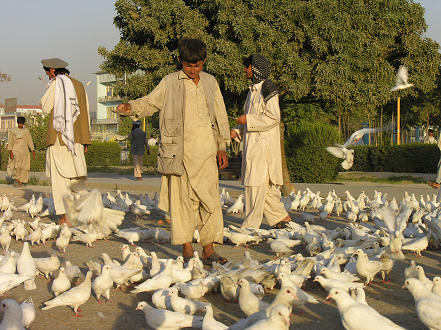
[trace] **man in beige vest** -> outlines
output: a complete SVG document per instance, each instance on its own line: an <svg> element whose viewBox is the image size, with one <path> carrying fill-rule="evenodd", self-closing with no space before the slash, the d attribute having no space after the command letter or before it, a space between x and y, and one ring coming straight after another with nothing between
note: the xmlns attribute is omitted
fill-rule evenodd
<svg viewBox="0 0 441 330"><path fill-rule="evenodd" d="M259 228L264 216L270 226L280 227L291 220L283 205L280 201L280 186L283 185L280 140L280 113L277 88L268 78L270 71L270 65L266 58L258 53L244 59L244 71L247 77L252 83L244 107L244 113L236 120L239 126L230 131L230 137L239 140L243 139L242 168L241 180L245 188L245 212L246 218L241 226L245 228Z"/></svg>
<svg viewBox="0 0 441 330"><path fill-rule="evenodd" d="M29 151L31 151L34 159L35 159L35 149L31 135L28 129L24 127L25 121L24 117L21 116L17 118L17 127L13 128L8 131L8 143L7 148L9 152L10 160L8 163L8 169L14 180L14 185L19 186L28 182L28 175L30 168L30 158Z"/></svg>
<svg viewBox="0 0 441 330"><path fill-rule="evenodd" d="M51 81L47 90L41 100L43 112L50 115L47 134L46 174L51 180L52 192L56 214L61 215L60 224L65 223L69 225L63 200L64 197L70 195L72 191L79 192L86 190L85 182L87 175L87 168L84 153L87 152L87 147L90 143L90 130L89 107L87 95L83 84L70 76L66 67L68 63L57 58L42 59L43 68Z"/></svg>
<svg viewBox="0 0 441 330"><path fill-rule="evenodd" d="M133 120L138 120L159 111L159 118L161 138L158 150L158 171L163 174L162 178L159 207L171 215L171 244L183 246L183 255L186 260L193 256L193 248L191 244L196 229L199 230L201 246L203 246L202 261L208 265L213 261L223 263L228 261L213 250L213 243L223 244L223 218L219 197L217 164L221 170L229 164L225 149L229 141L229 125L223 98L216 80L213 76L202 71L207 56L206 45L199 39L182 39L179 43L179 59L183 69L164 77L158 85L149 95L119 106L117 111L124 115L130 115Z"/></svg>

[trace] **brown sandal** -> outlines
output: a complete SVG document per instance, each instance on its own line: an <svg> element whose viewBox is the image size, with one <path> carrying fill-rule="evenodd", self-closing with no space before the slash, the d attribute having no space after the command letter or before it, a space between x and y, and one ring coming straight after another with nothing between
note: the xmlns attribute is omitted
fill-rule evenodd
<svg viewBox="0 0 441 330"><path fill-rule="evenodd" d="M222 265L226 264L228 261L226 258L221 256L215 252L213 252L209 257L201 259L203 264L205 265L209 265L211 266L213 262L216 262Z"/></svg>
<svg viewBox="0 0 441 330"><path fill-rule="evenodd" d="M428 181L427 184L431 187L435 189L436 189L440 188L440 184L434 181Z"/></svg>

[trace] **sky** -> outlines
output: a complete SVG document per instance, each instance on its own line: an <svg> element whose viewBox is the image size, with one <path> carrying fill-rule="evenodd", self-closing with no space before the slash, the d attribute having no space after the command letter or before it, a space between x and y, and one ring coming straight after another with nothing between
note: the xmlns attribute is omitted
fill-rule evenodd
<svg viewBox="0 0 441 330"><path fill-rule="evenodd" d="M18 97L18 104L26 105L38 103L46 88L47 78L40 63L41 59L47 58L58 57L68 62L71 75L84 83L92 80L92 84L86 87L92 112L96 110L96 85L94 73L98 71L103 58L98 55L97 49L100 45L112 50L119 40L119 31L113 26L114 10L114 0L0 0L0 72L7 73L11 76L11 82L0 82L0 103L4 103L5 98ZM428 26L427 36L441 44L441 0L415 0L426 9L425 19Z"/></svg>

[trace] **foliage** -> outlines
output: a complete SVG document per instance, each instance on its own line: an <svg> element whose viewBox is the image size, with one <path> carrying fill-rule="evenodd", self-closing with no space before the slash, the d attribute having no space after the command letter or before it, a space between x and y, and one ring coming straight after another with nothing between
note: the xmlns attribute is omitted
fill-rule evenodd
<svg viewBox="0 0 441 330"><path fill-rule="evenodd" d="M132 129L132 120L128 117L122 117L122 115L119 119L118 128L118 134L124 136L128 136L130 133Z"/></svg>
<svg viewBox="0 0 441 330"><path fill-rule="evenodd" d="M285 141L285 147L287 159L287 163L292 182L310 182L319 183L328 182L335 179L338 173L339 165L341 161L330 154L325 150L326 147L334 144L341 139L335 128L324 123L301 122L295 125L288 126Z"/></svg>
<svg viewBox="0 0 441 330"><path fill-rule="evenodd" d="M273 69L272 78L280 90L282 98L287 97L295 102L306 103L314 102L327 111L328 120L334 120L338 115L356 113L374 113L378 107L393 102L397 96L390 92L398 66L403 63L409 68L410 80L417 87L400 92L402 97L414 96L434 90L440 61L437 42L423 36L426 29L423 6L410 0L369 0L356 2L349 0L319 0L315 1L265 0L254 1L244 0L178 0L174 1L146 0L117 0L115 4L116 14L114 23L121 33L121 39L112 51L100 46L99 53L105 58L101 68L120 77L126 73L130 74L126 84L118 82L116 88L118 93L128 99L146 95L164 75L176 70L177 56L177 42L182 37L200 37L207 43L209 54L206 70L218 78L230 113L234 114L242 106L248 82L243 78L241 60L243 56L256 52L262 53L271 61Z"/></svg>
<svg viewBox="0 0 441 330"><path fill-rule="evenodd" d="M85 155L87 166L103 166L120 165L120 160L121 148L117 142L106 142L92 141L91 145L89 146L88 151Z"/></svg>
<svg viewBox="0 0 441 330"><path fill-rule="evenodd" d="M381 147L369 146L358 146L353 148L355 152L354 163L352 170L357 171L376 172L380 172L384 171L389 172L418 173L436 173L437 165L440 158L440 153L437 145L429 144L416 143L397 146L385 146Z"/></svg>
<svg viewBox="0 0 441 330"><path fill-rule="evenodd" d="M26 116L26 126L30 132L32 137L35 149L41 151L46 150L46 140L49 117L49 114L44 116L34 116L30 115Z"/></svg>
<svg viewBox="0 0 441 330"><path fill-rule="evenodd" d="M5 73L0 73L0 82L7 81L5 82L11 81L11 78L9 74Z"/></svg>

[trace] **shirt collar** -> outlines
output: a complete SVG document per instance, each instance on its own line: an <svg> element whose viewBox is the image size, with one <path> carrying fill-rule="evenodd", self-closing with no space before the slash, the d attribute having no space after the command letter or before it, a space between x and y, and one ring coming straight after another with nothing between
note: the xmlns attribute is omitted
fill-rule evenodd
<svg viewBox="0 0 441 330"><path fill-rule="evenodd" d="M179 71L178 79L181 80L179 79L184 79L189 80L190 78L185 74L186 73L182 70Z"/></svg>
<svg viewBox="0 0 441 330"><path fill-rule="evenodd" d="M262 81L256 84L251 84L250 87L249 86L251 92L255 92L261 88L264 81Z"/></svg>

